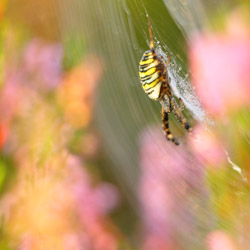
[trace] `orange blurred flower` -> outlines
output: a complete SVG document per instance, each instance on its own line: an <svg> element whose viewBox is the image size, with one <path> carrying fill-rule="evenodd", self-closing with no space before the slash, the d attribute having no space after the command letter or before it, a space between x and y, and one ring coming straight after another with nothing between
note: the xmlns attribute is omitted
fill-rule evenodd
<svg viewBox="0 0 250 250"><path fill-rule="evenodd" d="M1 120L0 122L0 149L1 149L6 140L8 132L8 128L6 124L5 123L1 123Z"/></svg>
<svg viewBox="0 0 250 250"><path fill-rule="evenodd" d="M0 5L0 22L4 17L4 16L7 4L8 0L1 0Z"/></svg>
<svg viewBox="0 0 250 250"><path fill-rule="evenodd" d="M73 126L77 128L86 126L90 122L92 115L92 110L93 108L97 85L102 75L103 67L100 59L96 57L87 57L82 64L75 68L70 72L66 76L59 88L58 95L60 104L61 104L64 110L66 120Z"/></svg>

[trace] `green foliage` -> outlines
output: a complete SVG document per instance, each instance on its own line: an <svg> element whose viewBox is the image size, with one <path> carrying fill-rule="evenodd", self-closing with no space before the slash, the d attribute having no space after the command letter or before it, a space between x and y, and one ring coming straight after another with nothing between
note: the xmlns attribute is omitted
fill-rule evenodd
<svg viewBox="0 0 250 250"><path fill-rule="evenodd" d="M81 62L84 56L86 50L84 34L77 32L74 33L69 35L64 38L63 45L64 49L63 68L66 70L68 70L72 68Z"/></svg>

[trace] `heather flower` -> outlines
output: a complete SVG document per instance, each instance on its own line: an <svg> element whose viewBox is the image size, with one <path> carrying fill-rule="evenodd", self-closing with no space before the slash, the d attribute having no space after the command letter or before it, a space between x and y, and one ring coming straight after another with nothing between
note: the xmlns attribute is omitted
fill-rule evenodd
<svg viewBox="0 0 250 250"><path fill-rule="evenodd" d="M9 133L11 122L13 118L18 112L20 108L20 104L21 104L25 94L20 85L23 79L23 74L20 72L11 72L11 71L6 74L8 75L5 79L5 83L0 92L0 111L1 109L0 118L0 138L1 136L0 148L7 139Z"/></svg>
<svg viewBox="0 0 250 250"><path fill-rule="evenodd" d="M1 90L0 95L0 107L1 111L0 118L6 122L9 122L18 111L21 101L22 103L23 95L22 86L21 86L24 80L24 77L22 72L14 70L13 67L6 72L4 81L4 85Z"/></svg>
<svg viewBox="0 0 250 250"><path fill-rule="evenodd" d="M209 250L223 250L221 249L230 250L237 250L238 248L231 238L224 232L222 231L214 231L209 234L207 238L207 246Z"/></svg>
<svg viewBox="0 0 250 250"><path fill-rule="evenodd" d="M34 39L28 43L27 47L21 53L20 58L16 57L5 63L4 71L3 84L0 94L0 108L2 111L0 115L2 120L9 123L12 119L26 103L29 103L28 99L31 98L32 92L35 88L46 90L55 87L60 82L62 75L61 61L62 59L62 47L58 44L46 44L37 39Z"/></svg>
<svg viewBox="0 0 250 250"><path fill-rule="evenodd" d="M117 205L118 199L118 194L115 188L109 184L103 183L94 185L90 175L85 170L80 160L76 157L68 155L65 168L61 169L54 169L53 174L49 171L46 175L40 175L33 176L34 182L30 182L28 178L21 175L14 188L3 197L0 206L1 216L4 216L6 222L7 234L12 240L12 245L17 245L19 250L54 249L93 249L97 250L106 249L117 249L117 237L111 227L108 230L108 225L113 225L106 215Z"/></svg>
<svg viewBox="0 0 250 250"><path fill-rule="evenodd" d="M226 160L226 154L224 146L221 141L213 132L206 129L200 125L193 130L192 136L189 137L189 143L190 147L195 155L199 160L201 162L205 165L216 166L220 166L224 164Z"/></svg>
<svg viewBox="0 0 250 250"><path fill-rule="evenodd" d="M197 93L200 97L204 105L209 112L214 115L223 116L231 111L237 110L242 107L246 106L250 106L250 75L249 71L250 65L250 37L247 23L242 19L240 11L229 16L225 32L215 33L205 33L200 35L192 41L190 56L191 69L194 83L196 87Z"/></svg>
<svg viewBox="0 0 250 250"><path fill-rule="evenodd" d="M201 166L189 152L181 145L177 147L166 140L161 130L153 129L148 129L142 134L140 144L141 145L140 158L141 176L139 188L139 197L141 205L143 225L144 225L144 232L143 249L155 249L154 246L159 247L156 249L176 249L177 245L182 243L180 238L187 237L187 232L192 232L195 228L196 221L194 213L195 209L190 207L192 199L196 199L202 192L204 196L204 188L202 183L203 175ZM199 207L198 202L196 205Z"/></svg>
<svg viewBox="0 0 250 250"><path fill-rule="evenodd" d="M47 44L38 39L32 39L28 44L26 48L23 53L22 63L22 69L25 73L27 78L26 80L31 86L35 83L40 85L43 89L49 89L53 88L58 85L61 80L62 76L62 46L59 44L52 44L54 43Z"/></svg>
<svg viewBox="0 0 250 250"><path fill-rule="evenodd" d="M76 197L76 202L80 203L78 207L84 206L83 208L96 215L101 216L106 214L110 212L113 208L117 206L118 202L118 198L119 196L115 187L110 184L106 183L102 183L94 187L91 179L89 175L85 170L80 167L81 163L79 158L71 156L68 160L68 166L71 173L67 178L68 186L72 188L73 192ZM81 207L79 212L82 211Z"/></svg>
<svg viewBox="0 0 250 250"><path fill-rule="evenodd" d="M57 246L60 250L64 244L71 245L75 245L79 244L79 249L88 248L97 249L116 249L117 243L117 238L113 231L107 228L113 225L107 215L118 203L118 195L117 191L111 184L105 183L94 183L89 173L85 170L85 166L79 158L68 154L66 147L66 142L70 137L72 132L69 126L62 123L53 109L40 97L36 94L32 93L25 106L20 110L18 123L12 129L12 135L9 142L15 150L13 156L18 167L18 177L12 191L7 193L2 200L0 207L1 212L4 216L7 223L6 228L9 228L8 233L14 242L29 249L39 249L40 246L46 249ZM65 239L63 235L67 235Z"/></svg>
<svg viewBox="0 0 250 250"><path fill-rule="evenodd" d="M5 133L6 129L2 125L8 124L11 130L5 153L12 155L13 162L17 167L17 175L14 183L0 200L0 217L4 218L3 229L11 247L15 249L26 250L55 249L79 249L108 250L117 249L119 234L108 216L109 212L116 207L119 201L119 194L113 185L103 182L93 181L93 177L86 170L86 166L81 159L70 154L67 149L67 144L73 136L74 131L71 126L65 124L56 109L47 100L43 95L46 91L56 87L63 79L61 64L62 50L59 44L47 44L34 38L22 52L19 59L13 57L6 67L4 84L1 93L0 108L5 111L1 113L0 146L4 142L6 137ZM87 62L75 70L73 74L69 73L64 80L62 90L66 85L68 93L62 95L69 106L77 107L77 113L70 110L65 105L65 113L73 119L75 115L86 120L88 124L94 103L95 88L101 75L102 68L98 59L94 60L89 59ZM99 145L96 138L96 146L90 147L85 151L91 155ZM82 143L91 143L91 137ZM23 67L18 67L21 63ZM11 122L15 119L15 123Z"/></svg>

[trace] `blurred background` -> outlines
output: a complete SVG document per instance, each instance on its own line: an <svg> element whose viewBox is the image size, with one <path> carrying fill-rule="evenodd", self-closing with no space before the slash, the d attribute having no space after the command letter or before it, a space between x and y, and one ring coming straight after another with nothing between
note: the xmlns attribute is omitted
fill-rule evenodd
<svg viewBox="0 0 250 250"><path fill-rule="evenodd" d="M0 250L42 250L47 249L83 250L141 249L145 250L220 249L249 249L250 209L250 125L250 5L248 0L177 0L111 0L107 1L85 0L46 0L40 1L22 0L1 0L0 7ZM171 54L171 61L168 70L174 95L182 98L186 107L184 114L193 126L193 132L187 135L173 115L169 115L172 134L183 139L181 145L177 146L166 140L161 128L161 105L147 97L139 81L138 66L142 55L149 47L147 15L150 19L157 53L166 58Z"/></svg>

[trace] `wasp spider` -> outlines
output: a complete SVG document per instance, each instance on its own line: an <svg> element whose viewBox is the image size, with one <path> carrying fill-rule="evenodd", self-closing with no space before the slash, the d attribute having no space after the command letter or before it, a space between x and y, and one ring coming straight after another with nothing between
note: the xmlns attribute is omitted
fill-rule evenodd
<svg viewBox="0 0 250 250"><path fill-rule="evenodd" d="M154 47L154 43L152 35L152 31L150 21L148 18L149 33L150 41L150 50L146 51L143 55L141 60L139 64L139 74L141 83L144 90L148 97L154 100L158 100L162 106L162 120L163 124L162 126L165 133L167 139L173 142L177 145L179 145L179 140L173 136L169 129L168 118L169 113L173 112L177 119L185 129L189 132L192 130L190 125L182 113L184 109L184 104L181 98L179 98L179 105L176 101L172 94L170 86L170 82L171 80L167 73L167 69L170 59L169 55L167 61L164 60L162 56L157 55Z"/></svg>

